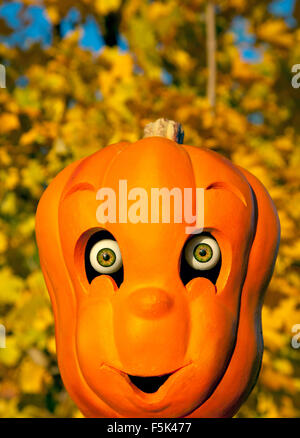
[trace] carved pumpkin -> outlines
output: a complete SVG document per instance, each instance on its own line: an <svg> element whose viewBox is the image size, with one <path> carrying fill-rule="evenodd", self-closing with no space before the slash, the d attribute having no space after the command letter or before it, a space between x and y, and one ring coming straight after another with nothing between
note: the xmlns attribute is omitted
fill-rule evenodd
<svg viewBox="0 0 300 438"><path fill-rule="evenodd" d="M58 361L64 383L69 393L83 413L89 417L231 417L249 394L258 376L263 348L261 328L261 310L263 295L272 274L279 241L279 222L272 200L260 182L252 175L211 150L178 144L181 132L177 125L160 121L147 130L147 137L134 143L122 143L111 145L90 156L72 164L59 173L42 196L37 210L36 229L41 265L54 310ZM165 223L131 223L123 219L100 225L95 216L100 201L95 197L100 187L109 187L115 191L117 204L120 196L118 189L120 180L127 180L128 190L138 187L143 188L150 195L151 188L204 188L204 228L201 234L186 235L186 221ZM178 137L164 138L165 132L157 131L157 126L168 132L177 131Z"/></svg>

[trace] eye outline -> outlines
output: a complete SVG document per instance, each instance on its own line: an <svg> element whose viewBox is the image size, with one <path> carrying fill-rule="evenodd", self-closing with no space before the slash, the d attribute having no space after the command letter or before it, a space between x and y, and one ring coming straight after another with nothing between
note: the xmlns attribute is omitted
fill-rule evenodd
<svg viewBox="0 0 300 438"><path fill-rule="evenodd" d="M184 256L186 261L191 268L197 271L208 271L214 268L218 263L220 259L221 255L220 248L217 241L213 237L201 234L196 236L189 240L185 248L184 252ZM213 255L207 262L200 262L195 258L194 254L196 247L200 244L205 244L211 247Z"/></svg>
<svg viewBox="0 0 300 438"><path fill-rule="evenodd" d="M91 265L94 270L100 274L106 274L110 275L119 271L123 265L122 257L120 249L118 244L116 240L110 239L101 239L94 244L91 249L89 255L89 260ZM101 266L97 259L98 252L103 249L109 249L114 252L116 257L115 261L112 265L107 267Z"/></svg>

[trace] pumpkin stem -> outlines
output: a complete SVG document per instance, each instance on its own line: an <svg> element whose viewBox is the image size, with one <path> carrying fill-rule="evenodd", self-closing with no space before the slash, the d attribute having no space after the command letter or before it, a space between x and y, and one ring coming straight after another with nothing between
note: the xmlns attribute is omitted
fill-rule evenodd
<svg viewBox="0 0 300 438"><path fill-rule="evenodd" d="M180 123L170 120L164 118L160 118L154 122L147 124L144 129L144 138L156 136L161 137L167 138L176 142L179 144L183 144L184 132Z"/></svg>

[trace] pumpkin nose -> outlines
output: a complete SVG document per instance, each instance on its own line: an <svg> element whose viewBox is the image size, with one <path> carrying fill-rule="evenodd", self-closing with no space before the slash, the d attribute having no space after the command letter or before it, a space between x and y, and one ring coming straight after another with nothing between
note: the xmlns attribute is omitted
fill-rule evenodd
<svg viewBox="0 0 300 438"><path fill-rule="evenodd" d="M169 312L173 305L173 300L170 295L163 290L158 288L146 288L137 290L131 294L128 298L128 306L132 313L140 317L152 319L160 318Z"/></svg>

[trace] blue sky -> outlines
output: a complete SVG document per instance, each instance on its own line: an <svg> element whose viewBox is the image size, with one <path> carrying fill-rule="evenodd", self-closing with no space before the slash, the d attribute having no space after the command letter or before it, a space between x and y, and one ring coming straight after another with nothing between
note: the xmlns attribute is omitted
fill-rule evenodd
<svg viewBox="0 0 300 438"><path fill-rule="evenodd" d="M4 41L8 44L25 46L30 44L33 41L40 41L46 45L51 44L52 36L52 28L44 9L40 6L33 6L28 8L28 17L31 25L23 26L18 17L18 13L21 8L21 3L13 1L0 6L0 14L15 31L11 36L0 38L0 40ZM99 28L96 23L93 17L88 17L83 27L83 34L81 40L81 45L86 48L97 51L105 44ZM76 24L79 18L79 12L73 7L63 21L61 28L64 37ZM119 45L122 50L126 50L127 46L124 38L120 37Z"/></svg>
<svg viewBox="0 0 300 438"><path fill-rule="evenodd" d="M256 49L253 46L255 42L255 37L248 32L247 25L247 20L240 17L237 17L233 22L233 30L236 36L236 42L240 48L240 50L242 57L250 62L254 62L260 60L260 52ZM293 11L295 3L295 0L276 0L271 3L269 10L275 15L279 17L283 17L290 26L294 26L294 20L292 16Z"/></svg>
<svg viewBox="0 0 300 438"><path fill-rule="evenodd" d="M8 44L15 45L28 46L34 41L40 41L46 45L51 44L52 36L52 28L42 7L40 6L33 6L28 9L28 16L31 25L23 26L18 17L18 13L21 6L20 2L11 1L3 4L0 8L0 17L3 17L14 30L13 34L8 37L0 37L0 41L4 41ZM236 40L244 59L254 62L258 60L260 56L259 52L253 47L255 40L253 36L247 32L247 21L238 17L233 21L233 30L236 36ZM104 43L100 30L93 17L88 17L83 27L83 33L80 44L84 47L94 51L100 50ZM270 11L274 14L285 18L289 25L293 25L293 19L291 16L294 6L295 0L274 0L270 7ZM79 13L73 8L65 18L62 24L62 31L64 35L69 32L79 19ZM127 50L126 40L120 35L119 46L121 50Z"/></svg>

